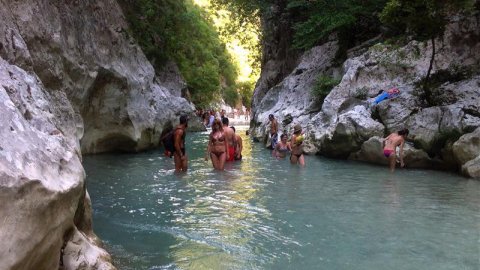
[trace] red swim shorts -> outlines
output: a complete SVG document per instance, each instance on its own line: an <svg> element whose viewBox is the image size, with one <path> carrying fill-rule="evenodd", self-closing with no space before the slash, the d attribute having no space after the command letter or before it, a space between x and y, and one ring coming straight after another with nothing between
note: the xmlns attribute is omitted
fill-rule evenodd
<svg viewBox="0 0 480 270"><path fill-rule="evenodd" d="M235 156L235 147L233 146L228 146L229 155L229 159L226 161L234 161L235 159L234 160Z"/></svg>

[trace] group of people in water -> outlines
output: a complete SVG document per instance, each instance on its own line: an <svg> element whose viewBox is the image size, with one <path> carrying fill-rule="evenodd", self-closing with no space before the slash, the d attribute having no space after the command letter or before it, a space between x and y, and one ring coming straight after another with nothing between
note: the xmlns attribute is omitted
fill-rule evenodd
<svg viewBox="0 0 480 270"><path fill-rule="evenodd" d="M206 150L205 160L211 159L213 168L217 170L224 170L225 162L237 161L242 159L243 142L233 126L229 126L229 119L226 117L220 117L213 120ZM305 167L305 160L303 147L304 135L302 131L302 127L298 124L294 125L293 132L290 140L285 132L283 133L278 141L278 123L273 114L269 114L270 127L269 138L272 151L272 156L278 159L286 158L288 153L290 153L289 159L292 164L298 164ZM383 154L388 160L390 170L393 172L398 161L401 167L404 167L403 150L406 138L409 133L409 129L403 129L399 131L392 133L383 140ZM173 130L173 147L171 156L174 156L175 171L187 171L188 164L185 149L185 136L188 125L188 116L181 116L179 125ZM397 147L399 147L399 159L397 162Z"/></svg>
<svg viewBox="0 0 480 270"><path fill-rule="evenodd" d="M224 109L218 111L211 109L213 110L197 110L196 115L201 118L203 123L205 127L210 128L211 128L215 119L222 119L228 116ZM244 120L248 122L250 115L250 109L244 107L240 110L238 110L234 109L232 113L231 111L231 116L236 117L244 116Z"/></svg>
<svg viewBox="0 0 480 270"><path fill-rule="evenodd" d="M275 158L280 159L285 158L289 152L290 154L290 162L293 164L300 164L301 166L305 166L305 160L303 152L303 143L304 137L301 126L298 124L294 125L293 134L289 141L287 134L283 133L280 137L280 141L278 141L278 122L272 113L269 115L270 127L270 147L273 149L272 154Z"/></svg>
<svg viewBox="0 0 480 270"><path fill-rule="evenodd" d="M235 133L236 129L232 126L229 127L229 119L226 117L219 119L215 119L211 127L212 129L209 135L205 160L211 159L214 169L219 170L223 170L226 162L236 161L242 159L243 142L241 137Z"/></svg>

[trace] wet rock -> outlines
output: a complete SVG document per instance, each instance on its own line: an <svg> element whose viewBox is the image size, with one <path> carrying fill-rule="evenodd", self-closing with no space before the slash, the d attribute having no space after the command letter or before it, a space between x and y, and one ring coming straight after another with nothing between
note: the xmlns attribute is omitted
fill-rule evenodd
<svg viewBox="0 0 480 270"><path fill-rule="evenodd" d="M460 139L453 144L453 153L456 160L462 165L471 160L476 158L480 152L480 128L477 128L474 132L466 134L459 138Z"/></svg>
<svg viewBox="0 0 480 270"><path fill-rule="evenodd" d="M72 237L65 247L63 253L63 261L64 269L71 269L94 270L110 270L117 269L110 263L111 259L109 254L94 244L92 244L93 240L89 239L89 237L84 233L76 229L75 229Z"/></svg>
<svg viewBox="0 0 480 270"><path fill-rule="evenodd" d="M480 179L480 155L475 158L465 163L462 167L462 174L468 177L477 178L475 179Z"/></svg>
<svg viewBox="0 0 480 270"><path fill-rule="evenodd" d="M6 218L0 230L0 269L59 269L62 247L66 245L65 264L64 269L112 269L108 255L96 245L100 243L91 230L91 214L88 209L84 184L85 175L81 163L81 154L119 150L138 151L157 146L164 127L177 123L180 115L193 113L193 105L179 95L185 85L174 66L170 66L158 77L138 45L124 33L128 27L118 3L112 0L90 1L40 1L36 0L12 1L1 1L0 11L0 116L0 141L4 142L0 154L0 214Z"/></svg>

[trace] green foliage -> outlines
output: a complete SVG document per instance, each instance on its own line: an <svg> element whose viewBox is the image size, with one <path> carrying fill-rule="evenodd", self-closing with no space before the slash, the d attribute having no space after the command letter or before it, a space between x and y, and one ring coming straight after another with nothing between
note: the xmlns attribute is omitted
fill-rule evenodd
<svg viewBox="0 0 480 270"><path fill-rule="evenodd" d="M324 75L322 75L318 77L314 86L312 89L312 94L318 101L323 102L323 101L333 88L340 83L340 80L335 78Z"/></svg>
<svg viewBox="0 0 480 270"><path fill-rule="evenodd" d="M228 11L228 19L224 22L225 26L220 29L220 34L223 41L230 42L237 40L242 44L242 46L250 52L248 56L248 63L253 69L253 73L251 77L257 78L259 74L261 59L261 44L259 40L262 36L260 22L260 10L266 8L266 1L256 0L238 0L234 1L228 0L210 0L210 12L215 13L218 18L222 17L219 11Z"/></svg>
<svg viewBox="0 0 480 270"><path fill-rule="evenodd" d="M436 50L435 43L435 39L443 34L448 20L447 16L456 11L473 9L475 0L389 0L380 16L382 22L389 26L393 33L397 35L406 32L414 38L418 40L430 40L432 45L432 53L428 70L423 82L423 92L422 97L427 103L427 105L434 105L435 101L429 79L435 57Z"/></svg>
<svg viewBox="0 0 480 270"><path fill-rule="evenodd" d="M242 103L246 108L250 109L251 107L252 101L253 91L255 87L255 81L248 81L240 83L237 85L238 87Z"/></svg>
<svg viewBox="0 0 480 270"><path fill-rule="evenodd" d="M386 0L367 0L363 1L351 0L326 0L320 1L298 0L290 0L287 7L295 21L294 30L295 28L294 47L302 49L307 49L318 44L322 40L326 39L331 33L338 33L342 43L347 47L351 46L353 42L370 38L378 33L378 28L380 24L377 18L376 14L380 12Z"/></svg>
<svg viewBox="0 0 480 270"><path fill-rule="evenodd" d="M367 99L368 95L368 91L369 92L367 87L360 87L362 88L357 88L352 96L358 99L364 100Z"/></svg>
<svg viewBox="0 0 480 270"><path fill-rule="evenodd" d="M418 40L426 40L431 39L443 34L447 21L447 14L453 12L463 10L473 9L474 4L474 0L389 0L380 15L381 22L389 27L393 35L402 35L406 32Z"/></svg>
<svg viewBox="0 0 480 270"><path fill-rule="evenodd" d="M223 94L223 98L226 104L232 107L235 107L237 104L239 100L240 96L235 87L227 87L229 88L225 88Z"/></svg>
<svg viewBox="0 0 480 270"><path fill-rule="evenodd" d="M132 32L148 58L159 71L167 60L173 60L179 67L180 71L187 83L193 103L200 107L207 107L213 102L219 100L222 96L222 88L234 87L237 75L237 68L234 64L224 45L219 38L219 34L209 19L207 14L203 11L190 0L121 0L122 7L131 26ZM222 79L224 83L220 83Z"/></svg>

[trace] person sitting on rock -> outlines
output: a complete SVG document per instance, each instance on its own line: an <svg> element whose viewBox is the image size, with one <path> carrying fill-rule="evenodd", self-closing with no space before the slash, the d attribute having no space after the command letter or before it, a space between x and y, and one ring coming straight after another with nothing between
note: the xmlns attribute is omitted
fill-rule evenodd
<svg viewBox="0 0 480 270"><path fill-rule="evenodd" d="M384 139L383 144L383 153L385 157L389 159L389 164L390 170L392 173L395 169L396 163L396 147L400 147L399 155L401 167L404 167L403 155L403 151L405 140L409 133L409 129L403 129L399 131L391 134Z"/></svg>

